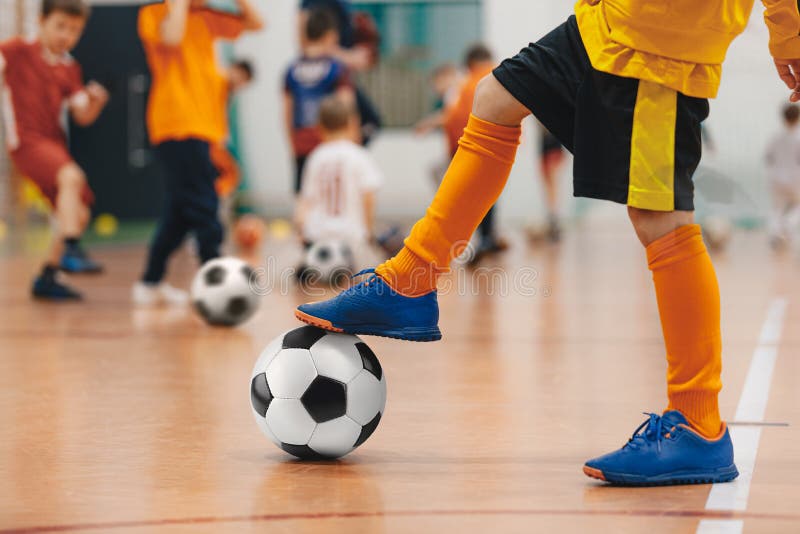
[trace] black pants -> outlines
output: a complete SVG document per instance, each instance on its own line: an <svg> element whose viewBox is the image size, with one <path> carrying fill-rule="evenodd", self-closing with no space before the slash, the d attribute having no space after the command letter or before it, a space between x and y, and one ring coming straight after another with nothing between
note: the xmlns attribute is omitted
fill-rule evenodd
<svg viewBox="0 0 800 534"><path fill-rule="evenodd" d="M294 191L295 195L299 195L302 188L302 184L303 174L308 155L301 155L303 156L295 155L295 170Z"/></svg>
<svg viewBox="0 0 800 534"><path fill-rule="evenodd" d="M223 239L223 229L218 218L218 198L213 184L219 173L210 160L208 143L197 138L177 141L167 141L156 146L157 153L166 171L166 193L162 215L156 233L151 243L143 282L156 283L163 279L169 257L179 247L191 231L197 239L200 258L203 263L219 256L219 249Z"/></svg>
<svg viewBox="0 0 800 534"><path fill-rule="evenodd" d="M373 137L380 129L382 125L382 121L379 113L374 104L362 88L356 87L356 103L358 112L360 117L362 138L362 142L364 146L368 146Z"/></svg>

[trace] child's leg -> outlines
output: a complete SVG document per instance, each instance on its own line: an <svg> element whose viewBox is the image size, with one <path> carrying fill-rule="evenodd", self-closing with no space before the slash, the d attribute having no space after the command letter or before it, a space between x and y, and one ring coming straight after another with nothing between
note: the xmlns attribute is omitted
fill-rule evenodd
<svg viewBox="0 0 800 534"><path fill-rule="evenodd" d="M377 268L377 272L398 292L409 295L423 294L435 289L437 275L447 270L452 259L461 253L478 225L501 193L509 176L519 142L521 120L531 112L513 97L491 74L480 82L477 89L472 116L459 143L459 148L424 218L415 224L403 250L396 256Z"/></svg>
<svg viewBox="0 0 800 534"><path fill-rule="evenodd" d="M57 171L49 176L55 176L54 188L45 188L54 207L54 221L50 247L42 270L34 281L33 292L35 297L61 300L80 298L80 294L56 279L57 270L65 270L71 272L98 272L103 268L83 254L78 258L67 258L71 252L79 249L78 240L84 230L88 211L85 202L90 201L91 196L82 171L78 165L71 161L59 167Z"/></svg>
<svg viewBox="0 0 800 534"><path fill-rule="evenodd" d="M555 216L558 211L558 203L557 176L560 166L564 159L564 155L561 149L552 149L542 154L541 165L541 169L543 182L545 193L547 210L549 216Z"/></svg>
<svg viewBox="0 0 800 534"><path fill-rule="evenodd" d="M156 147L159 158L162 162L166 171L165 188L165 198L161 217L155 234L151 242L142 281L148 284L156 284L161 282L164 277L168 260L171 254L180 247L188 232L189 228L182 215L182 199L181 185L183 170L182 145L185 141L170 141L160 144Z"/></svg>
<svg viewBox="0 0 800 534"><path fill-rule="evenodd" d="M56 176L56 191L54 200L56 224L56 238L51 253L50 262L57 261L60 254L60 262L53 265L59 265L62 270L73 273L84 273L89 274L102 272L103 266L90 258L80 246L79 239L85 230L88 223L90 214L88 206L93 202L93 195L88 186L83 172L75 162L69 161L58 169Z"/></svg>
<svg viewBox="0 0 800 534"><path fill-rule="evenodd" d="M91 217L91 213L89 208L84 204L82 204L79 215L79 221L81 233L82 235L86 231Z"/></svg>
<svg viewBox="0 0 800 534"><path fill-rule="evenodd" d="M483 243L493 243L495 236L495 227L496 203L488 211L478 227L479 236Z"/></svg>
<svg viewBox="0 0 800 534"><path fill-rule="evenodd" d="M82 199L84 190L86 186L86 179L84 173L76 163L70 162L59 169L57 176L58 191L55 204L55 216L58 223L59 234L64 238L79 238L86 226L84 221L86 209Z"/></svg>
<svg viewBox="0 0 800 534"><path fill-rule="evenodd" d="M307 155L301 156L295 156L295 171L293 187L294 192L296 196L300 194L302 187L302 180L305 166L307 159Z"/></svg>
<svg viewBox="0 0 800 534"><path fill-rule="evenodd" d="M790 241L798 238L797 232L800 225L800 202L793 196L791 196L787 207L785 218L785 225L787 237Z"/></svg>
<svg viewBox="0 0 800 534"><path fill-rule="evenodd" d="M180 214L180 208L173 200L173 193L168 190L161 218L150 246L145 271L141 280L148 284L158 284L163 280L166 270L168 260L172 253L181 246L189 230Z"/></svg>
<svg viewBox="0 0 800 534"><path fill-rule="evenodd" d="M785 214L787 206L785 197L786 191L784 187L777 183L771 184L772 207L772 211L769 222L769 234L772 239L786 239Z"/></svg>
<svg viewBox="0 0 800 534"><path fill-rule="evenodd" d="M64 238L62 237L61 232L56 229L54 229L46 259L46 265L56 268L58 267L65 250Z"/></svg>
<svg viewBox="0 0 800 534"><path fill-rule="evenodd" d="M647 249L648 262L653 276L667 354L668 410L679 410L694 428L707 437L715 437L720 433L721 423L717 399L721 386L720 294L714 268L702 238L700 226L693 224L693 212L685 211L660 212L629 208L629 214L640 240Z"/></svg>
<svg viewBox="0 0 800 534"><path fill-rule="evenodd" d="M183 205L182 209L183 217L196 236L198 244L198 251L202 264L219 256L224 236L224 230L219 218L219 197L215 188L215 181L219 174L211 159L209 146L207 142L196 140L187 141L191 152L187 152L185 180L182 191Z"/></svg>

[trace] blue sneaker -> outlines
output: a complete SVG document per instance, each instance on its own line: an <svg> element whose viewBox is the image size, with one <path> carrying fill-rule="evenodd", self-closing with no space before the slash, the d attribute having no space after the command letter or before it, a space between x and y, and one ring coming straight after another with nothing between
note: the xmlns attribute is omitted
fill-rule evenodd
<svg viewBox="0 0 800 534"><path fill-rule="evenodd" d="M68 286L59 282L55 276L49 276L42 274L34 280L31 292L33 297L39 299L60 301L77 300L82 300L82 295Z"/></svg>
<svg viewBox="0 0 800 534"><path fill-rule="evenodd" d="M96 274L103 272L103 265L90 258L82 248L78 246L68 247L62 256L60 264L60 267L63 271L71 273Z"/></svg>
<svg viewBox="0 0 800 534"><path fill-rule="evenodd" d="M295 314L299 320L326 330L357 335L371 335L413 341L435 341L441 339L441 333L438 327L438 306L436 290L418 297L407 297L396 292L380 277L371 269L360 272L354 276L372 274L368 279L344 291L336 297L327 301L305 304L298 307Z"/></svg>
<svg viewBox="0 0 800 534"><path fill-rule="evenodd" d="M586 462L582 471L588 476L617 485L634 486L644 486L715 483L731 481L739 475L734 463L732 442L726 426L720 438L707 440L690 428L686 419L679 411L669 411L661 416L651 413L648 420L641 424L627 443L619 450Z"/></svg>

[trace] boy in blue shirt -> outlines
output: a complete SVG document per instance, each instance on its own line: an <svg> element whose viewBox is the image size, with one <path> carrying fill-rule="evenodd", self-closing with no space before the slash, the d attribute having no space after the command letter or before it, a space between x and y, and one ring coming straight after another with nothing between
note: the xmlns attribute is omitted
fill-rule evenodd
<svg viewBox="0 0 800 534"><path fill-rule="evenodd" d="M321 141L321 136L318 126L318 116L320 104L328 95L339 94L348 101L353 101L353 95L347 70L343 63L333 57L333 51L338 47L339 37L336 19L330 11L319 9L309 13L305 26L302 55L289 66L285 79L284 92L284 103L287 131L295 157L296 169L294 188L295 194L300 193L302 174L307 157Z"/></svg>

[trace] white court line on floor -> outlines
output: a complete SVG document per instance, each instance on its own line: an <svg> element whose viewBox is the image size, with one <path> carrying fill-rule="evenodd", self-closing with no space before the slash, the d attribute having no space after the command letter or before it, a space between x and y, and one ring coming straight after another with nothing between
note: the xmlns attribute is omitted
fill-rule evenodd
<svg viewBox="0 0 800 534"><path fill-rule="evenodd" d="M763 422L769 395L788 302L786 298L780 297L772 300L760 333L759 341L752 358L735 416L735 421ZM735 461L740 474L734 482L712 485L705 509L714 510L742 511L746 510L752 477L758 450L762 428L757 426L749 427L738 426L729 428L734 446ZM743 520L700 520L697 531L698 534L740 534L743 529Z"/></svg>
<svg viewBox="0 0 800 534"><path fill-rule="evenodd" d="M741 534L743 531L743 520L702 520L699 525L697 530L697 534Z"/></svg>

